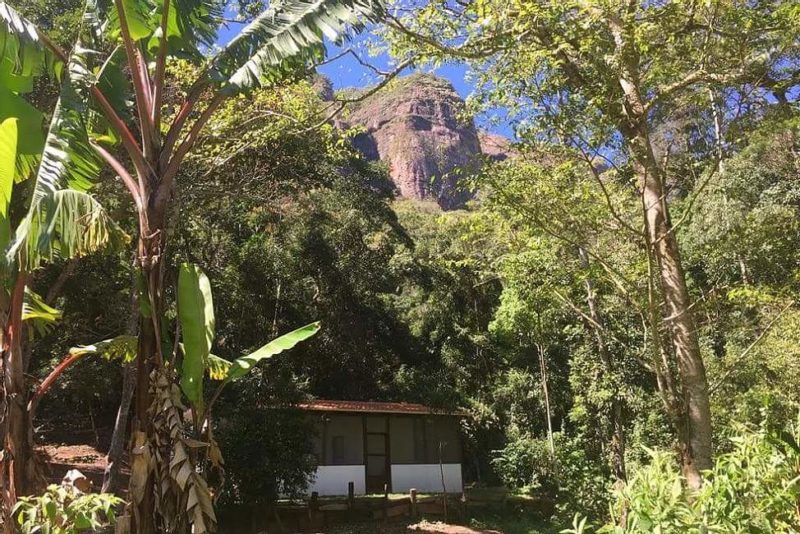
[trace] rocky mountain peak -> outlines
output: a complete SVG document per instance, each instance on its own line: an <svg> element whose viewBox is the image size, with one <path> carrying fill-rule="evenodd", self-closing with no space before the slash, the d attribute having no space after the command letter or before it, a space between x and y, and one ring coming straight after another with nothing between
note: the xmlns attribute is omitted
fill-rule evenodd
<svg viewBox="0 0 800 534"><path fill-rule="evenodd" d="M389 166L391 176L401 197L435 201L444 209L460 208L470 197L470 193L459 186L459 169L468 172L481 163L483 153L494 159L504 159L509 142L501 136L477 131L472 120L463 118L464 102L448 81L429 74L413 74L397 80L375 94L351 107L347 115L338 122L343 127L361 126L365 131L354 139L355 146L369 159L385 161Z"/></svg>

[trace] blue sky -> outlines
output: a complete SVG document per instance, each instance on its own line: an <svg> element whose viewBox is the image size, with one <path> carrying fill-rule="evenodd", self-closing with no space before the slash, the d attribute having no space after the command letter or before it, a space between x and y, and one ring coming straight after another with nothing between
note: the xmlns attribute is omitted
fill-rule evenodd
<svg viewBox="0 0 800 534"><path fill-rule="evenodd" d="M321 66L318 70L332 81L335 90L350 87L362 88L377 83L380 79L374 72L360 64L355 58L348 54L330 63ZM342 51L351 48L358 54L361 59L380 70L387 71L392 70L391 58L385 53L373 57L368 55L367 46L371 36L368 28L366 32L344 43L340 46L330 42L326 42L329 58L334 57ZM468 68L462 64L453 63L439 67L432 71L437 75L448 80L462 98L466 98L473 88L467 78ZM513 138L513 130L507 121L491 122L484 118L477 118L476 125L481 128ZM232 38L243 25L230 23L227 28L222 29L219 35L218 44L223 45ZM415 70L408 69L403 75L409 74Z"/></svg>
<svg viewBox="0 0 800 534"><path fill-rule="evenodd" d="M350 87L364 87L377 83L380 79L374 72L360 64L353 56L348 54L331 63L321 66L318 70L332 81L335 89ZM382 71L390 71L393 67L391 60L386 53L371 58L365 49L366 36L354 38L351 42L338 46L334 44L328 43L328 57L334 57L343 50L351 48L365 61ZM439 67L432 71L437 75L448 80L462 98L466 98L471 92L473 88L468 79L468 69L464 64L451 63ZM477 126L513 138L513 132L511 126L506 122L491 124L486 120L477 119ZM409 69L403 75L409 74L415 70ZM423 69L430 73L430 69Z"/></svg>

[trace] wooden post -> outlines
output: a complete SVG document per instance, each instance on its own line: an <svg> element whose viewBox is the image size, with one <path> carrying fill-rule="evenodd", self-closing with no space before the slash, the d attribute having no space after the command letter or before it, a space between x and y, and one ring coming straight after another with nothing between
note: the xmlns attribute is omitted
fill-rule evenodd
<svg viewBox="0 0 800 534"><path fill-rule="evenodd" d="M355 482L352 481L348 482L348 507L351 511L354 507L354 483Z"/></svg>
<svg viewBox="0 0 800 534"><path fill-rule="evenodd" d="M385 484L384 487L383 510L383 517L385 522L388 522L388 508L389 504L388 491L388 484Z"/></svg>
<svg viewBox="0 0 800 534"><path fill-rule="evenodd" d="M410 506L411 514L412 518L416 519L418 515L417 502L417 491L415 488L411 488L409 492L410 496Z"/></svg>
<svg viewBox="0 0 800 534"><path fill-rule="evenodd" d="M308 503L308 509L309 527L312 529L316 528L319 522L318 520L319 514L319 497L318 492L314 491L312 493Z"/></svg>
<svg viewBox="0 0 800 534"><path fill-rule="evenodd" d="M308 505L309 519L312 519L313 515L317 512L319 505L318 499L319 497L318 492L314 491L311 495L310 500L309 498Z"/></svg>

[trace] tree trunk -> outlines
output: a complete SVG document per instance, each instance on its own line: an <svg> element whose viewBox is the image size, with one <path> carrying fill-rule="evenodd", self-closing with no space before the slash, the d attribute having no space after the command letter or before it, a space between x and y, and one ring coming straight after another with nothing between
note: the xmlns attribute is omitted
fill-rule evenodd
<svg viewBox="0 0 800 534"><path fill-rule="evenodd" d="M132 363L127 363L123 371L123 386L120 404L116 418L111 441L107 457L107 464L104 474L102 492L116 492L119 486L118 477L128 428L129 416L136 385L136 366ZM129 335L136 335L138 330L139 312L138 294L135 274L132 274L130 282L130 310L125 333Z"/></svg>
<svg viewBox="0 0 800 534"><path fill-rule="evenodd" d="M549 398L549 394L547 374L547 369L543 347L539 344L536 345L539 357L540 373L542 383L547 429L548 440L551 458L555 458L555 452L552 425L552 418Z"/></svg>
<svg viewBox="0 0 800 534"><path fill-rule="evenodd" d="M136 367L130 363L125 365L123 372L123 386L120 404L116 418L111 441L107 456L107 465L104 472L102 487L102 493L115 493L119 488L119 474L127 432L130 410L136 385Z"/></svg>
<svg viewBox="0 0 800 534"><path fill-rule="evenodd" d="M6 532L13 532L12 509L20 495L24 495L28 489L28 477L29 463L32 458L32 445L29 438L27 410L28 394L25 384L22 342L22 312L24 293L27 280L27 273L19 273L8 302L7 313L3 327L1 343L3 372L3 407L2 419L3 448L2 471L3 509L4 528Z"/></svg>
<svg viewBox="0 0 800 534"><path fill-rule="evenodd" d="M671 225L661 169L655 158L649 134L648 113L640 88L639 67L639 55L633 40L629 36L632 26L629 22L612 14L607 20L615 41L623 106L619 126L631 154L634 170L639 180L642 198L648 253L655 259L664 303L665 322L678 365L681 382L682 401L686 418L685 437L682 444L682 469L690 488L698 488L701 483L700 471L712 467L712 429L707 381L677 241ZM679 440L684 432L678 427Z"/></svg>
<svg viewBox="0 0 800 534"><path fill-rule="evenodd" d="M624 483L627 479L625 459L625 451L626 441L623 417L622 402L619 398L619 393L614 386L611 402L611 412L610 416L611 426L611 438L610 442L612 471L618 483ZM587 275L585 282L586 296L591 322L589 326L594 336L597 350L603 365L605 375L613 380L614 367L603 330L604 324L598 305L596 292L591 277ZM578 253L582 268L588 271L589 265L589 258L584 248L579 248Z"/></svg>
<svg viewBox="0 0 800 534"><path fill-rule="evenodd" d="M678 364L687 420L688 438L683 456L683 472L690 486L696 489L701 484L700 471L712 467L712 433L708 386L683 268L676 238L671 227L666 199L659 168L655 160L646 129L642 127L631 141L632 152L636 160L634 167L640 179L644 214L650 254L655 258L667 317L664 318Z"/></svg>
<svg viewBox="0 0 800 534"><path fill-rule="evenodd" d="M164 248L165 234L164 230L165 210L151 207L141 223L138 247L138 257L141 294L139 298L144 300L144 307L138 307L147 311L139 314L138 352L136 362L135 415L132 427L132 433L136 439L132 439L131 462L131 492L134 496L133 505L132 531L138 534L149 534L155 532L155 519L154 486L157 482L152 475L149 456L142 453L141 447L137 443L143 435L150 439L154 434L150 409L152 403L151 386L151 377L153 370L163 365L163 356L161 350L161 314L163 290L163 270L162 255ZM136 502L137 493L140 500Z"/></svg>

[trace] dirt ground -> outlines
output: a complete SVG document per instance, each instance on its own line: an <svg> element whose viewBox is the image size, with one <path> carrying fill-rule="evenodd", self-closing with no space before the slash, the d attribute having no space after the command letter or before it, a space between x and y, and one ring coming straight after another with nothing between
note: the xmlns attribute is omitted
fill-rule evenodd
<svg viewBox="0 0 800 534"><path fill-rule="evenodd" d="M477 530L469 527L444 523L439 521L435 522L422 521L408 527L408 530L414 532L436 534L503 534L495 530Z"/></svg>
<svg viewBox="0 0 800 534"><path fill-rule="evenodd" d="M353 523L334 526L325 529L324 534L405 534L409 533L426 534L504 534L499 531L493 530L478 530L468 527L460 525L448 524L440 521L432 522L423 520L417 523L410 524L400 521L387 524L373 523L363 523L359 524Z"/></svg>
<svg viewBox="0 0 800 534"><path fill-rule="evenodd" d="M107 464L105 452L99 450L89 445L81 444L48 444L38 448L37 452L45 465L45 473L48 483L59 483L67 472L72 469L77 469L91 481L96 491L102 484L103 474ZM121 475L126 478L128 472L127 466L123 464Z"/></svg>
<svg viewBox="0 0 800 534"><path fill-rule="evenodd" d="M102 472L106 465L106 461L105 454L88 445L55 445L51 444L40 447L40 451L44 453L49 463L61 465L72 465L79 469L82 467L91 470L99 470Z"/></svg>

